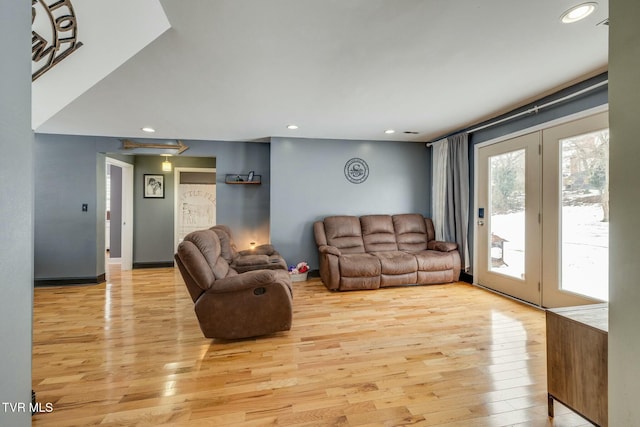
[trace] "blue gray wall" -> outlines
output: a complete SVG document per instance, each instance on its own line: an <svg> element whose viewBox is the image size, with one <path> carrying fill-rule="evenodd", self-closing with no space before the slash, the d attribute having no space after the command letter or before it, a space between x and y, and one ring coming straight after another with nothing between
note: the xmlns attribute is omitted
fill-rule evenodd
<svg viewBox="0 0 640 427"><path fill-rule="evenodd" d="M118 142L107 138L49 135L36 135L34 156L35 162L35 275L36 279L44 279L95 278L104 273L104 261L100 262L97 252L99 243L104 247L104 233L99 239L98 232L101 223L104 231L105 168L104 163L104 155L98 156L101 151L108 151L118 146ZM87 212L82 211L82 204L88 204ZM101 184L103 193L98 193ZM100 254L105 258L101 248Z"/></svg>
<svg viewBox="0 0 640 427"><path fill-rule="evenodd" d="M608 100L608 89L606 84L596 89L571 99L540 110L538 113L532 114L475 132L470 135L470 143L474 145L513 133L564 117L606 104ZM545 97L523 107L491 120L492 121L517 113L531 109L536 105L541 105L564 97L605 81L608 77L607 72ZM474 150L470 150L471 156Z"/></svg>
<svg viewBox="0 0 640 427"><path fill-rule="evenodd" d="M326 216L335 215L390 214L415 212L430 216L431 183L430 152L423 143L279 138L272 138L271 145L271 235L273 243L290 265L306 260L314 270L318 268L317 252L312 229L313 222ZM366 161L370 169L368 179L360 184L353 184L347 181L344 174L345 163L356 156Z"/></svg>
<svg viewBox="0 0 640 427"><path fill-rule="evenodd" d="M136 156L134 170L134 243L133 252L135 265L141 267L147 264L162 263L173 263L174 247L174 171L164 173L161 169L162 157L148 156ZM143 192L144 188L143 179L144 174L164 175L165 198L143 198ZM183 167L216 168L216 159L211 157L171 157L173 167Z"/></svg>
<svg viewBox="0 0 640 427"><path fill-rule="evenodd" d="M216 223L229 225L234 233L234 239L241 249L248 248L250 239L265 243L269 240L270 148L268 144L256 143L208 141L183 141L191 147L182 155L187 157L174 157L170 159L174 167L189 167L216 168ZM136 156L134 186L134 263L142 266L147 263L172 262L174 251L174 172L162 172L160 168L162 158L155 156ZM144 173L165 174L165 199L143 199L143 177ZM225 174L246 174L250 170L262 175L262 185L229 185L224 183Z"/></svg>
<svg viewBox="0 0 640 427"><path fill-rule="evenodd" d="M173 253L173 172L166 175L166 198L160 200L142 199L142 174L147 173L159 173L162 157L138 155L133 158L123 155L118 138L60 135L36 134L35 141L36 186L35 191L35 279L40 280L94 279L104 274L105 153L112 157L134 163L134 227L141 226L134 233L134 263L153 263L172 262ZM267 242L269 234L270 151L269 144L209 141L184 141L190 148L180 157L171 158L175 166L216 166L217 172L217 222L229 225L236 234L236 239L241 246L251 238ZM263 176L263 184L258 186L224 185L224 174L247 173L250 169ZM88 204L88 212L82 212L82 203ZM139 224L140 217L149 219Z"/></svg>
<svg viewBox="0 0 640 427"><path fill-rule="evenodd" d="M2 1L0 5L0 51L2 55L0 67L0 145L2 152L0 159L0 218L1 222L0 269L0 340L2 347L0 370L0 402L24 403L28 409L31 398L31 347L32 343L33 271L33 139L31 128L31 62L29 44L30 40L31 6L28 2ZM31 426L31 415L29 411L11 412L3 404L0 408L0 426Z"/></svg>

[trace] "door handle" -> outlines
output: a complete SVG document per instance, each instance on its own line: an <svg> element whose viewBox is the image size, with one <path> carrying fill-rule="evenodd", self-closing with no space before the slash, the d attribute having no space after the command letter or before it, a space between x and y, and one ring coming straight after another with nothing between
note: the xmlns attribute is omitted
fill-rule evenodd
<svg viewBox="0 0 640 427"><path fill-rule="evenodd" d="M477 223L478 225L482 226L484 225L484 221L482 220L478 220Z"/></svg>

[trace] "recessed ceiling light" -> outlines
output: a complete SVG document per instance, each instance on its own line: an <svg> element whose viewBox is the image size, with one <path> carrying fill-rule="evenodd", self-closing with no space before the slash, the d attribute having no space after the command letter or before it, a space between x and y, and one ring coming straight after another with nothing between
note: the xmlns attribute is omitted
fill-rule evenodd
<svg viewBox="0 0 640 427"><path fill-rule="evenodd" d="M298 129L298 126L293 124L289 124L291 125L287 125L287 129L293 130Z"/></svg>
<svg viewBox="0 0 640 427"><path fill-rule="evenodd" d="M151 127L142 127L141 130L148 133L154 133L155 131L155 129Z"/></svg>
<svg viewBox="0 0 640 427"><path fill-rule="evenodd" d="M391 129L388 129L383 132L386 134L391 134L395 133L395 130Z"/></svg>
<svg viewBox="0 0 640 427"><path fill-rule="evenodd" d="M573 7L565 12L561 16L561 21L564 23L573 23L581 20L585 18L595 11L598 3L592 2L583 3Z"/></svg>

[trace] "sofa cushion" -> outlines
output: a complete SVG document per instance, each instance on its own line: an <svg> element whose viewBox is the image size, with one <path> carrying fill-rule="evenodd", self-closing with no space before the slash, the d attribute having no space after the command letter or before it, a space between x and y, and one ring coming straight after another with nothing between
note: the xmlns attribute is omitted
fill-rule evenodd
<svg viewBox="0 0 640 427"><path fill-rule="evenodd" d="M354 216L333 216L325 218L324 222L325 228L325 232L328 245L337 247L343 254L354 253L365 253L361 228L359 219Z"/></svg>
<svg viewBox="0 0 640 427"><path fill-rule="evenodd" d="M339 290L371 290L380 288L381 282L381 276L376 276L374 277L341 277L340 281Z"/></svg>
<svg viewBox="0 0 640 427"><path fill-rule="evenodd" d="M373 255L364 253L359 254L344 254L339 258L340 268L340 275L343 277L373 277L381 275L381 265L379 259Z"/></svg>
<svg viewBox="0 0 640 427"><path fill-rule="evenodd" d="M427 229L425 222L425 218L419 214L402 214L398 215L392 215L393 223L399 251L421 251L427 249L428 238Z"/></svg>
<svg viewBox="0 0 640 427"><path fill-rule="evenodd" d="M398 249L392 218L390 215L368 215L360 217L360 219L364 246L367 253L382 251L397 251Z"/></svg>
<svg viewBox="0 0 640 427"><path fill-rule="evenodd" d="M262 244L252 249L243 250L238 252L238 254L243 255L248 255L252 254L265 255L271 256L272 255L279 255L274 246L270 244Z"/></svg>
<svg viewBox="0 0 640 427"><path fill-rule="evenodd" d="M189 233L184 239L184 241L188 241L194 244L204 257L214 275L216 280L226 277L229 272L229 264L221 256L221 248L219 239L216 233L211 230L200 230ZM189 269L189 264L185 266Z"/></svg>
<svg viewBox="0 0 640 427"><path fill-rule="evenodd" d="M189 241L184 241L179 244L175 258L178 266L185 279L185 283L194 303L199 296L211 286L215 282L215 277L207 261L195 244Z"/></svg>
<svg viewBox="0 0 640 427"><path fill-rule="evenodd" d="M398 286L413 285L418 283L418 272L414 271L414 272L403 274L396 274L390 275L382 274L380 278L380 287L387 287Z"/></svg>
<svg viewBox="0 0 640 427"><path fill-rule="evenodd" d="M229 263L231 263L236 253L235 249L232 242L229 228L223 225L217 225L210 228L210 230L214 231L217 235L220 242L221 250L221 256Z"/></svg>
<svg viewBox="0 0 640 427"><path fill-rule="evenodd" d="M274 255L256 254L252 254L250 255L244 255L236 257L236 258L230 266L239 273L256 270L287 270L287 266L285 260L278 254Z"/></svg>
<svg viewBox="0 0 640 427"><path fill-rule="evenodd" d="M419 271L433 271L452 270L454 267L454 258L451 253L429 250L416 252L413 253L417 261Z"/></svg>
<svg viewBox="0 0 640 427"><path fill-rule="evenodd" d="M381 267L381 273L388 275L396 275L410 273L415 273L418 269L417 258L413 255L408 253L397 251L390 251L386 252L377 252L372 254L379 259Z"/></svg>
<svg viewBox="0 0 640 427"><path fill-rule="evenodd" d="M444 252L449 252L457 249L458 247L457 243L453 242L437 241L433 240L428 242L428 249L433 250Z"/></svg>
<svg viewBox="0 0 640 427"><path fill-rule="evenodd" d="M235 261L235 265L240 267L249 266L254 266L265 265L269 264L269 256L262 254L253 254L249 255L245 255L238 257Z"/></svg>
<svg viewBox="0 0 640 427"><path fill-rule="evenodd" d="M443 270L441 271L418 271L417 276L417 284L423 285L436 284L440 284L452 282L458 280L454 270Z"/></svg>

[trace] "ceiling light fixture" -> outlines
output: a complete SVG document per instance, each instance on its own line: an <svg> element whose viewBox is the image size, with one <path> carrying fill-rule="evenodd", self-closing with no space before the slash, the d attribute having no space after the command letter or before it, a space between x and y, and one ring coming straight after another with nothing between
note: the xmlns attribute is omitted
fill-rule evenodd
<svg viewBox="0 0 640 427"><path fill-rule="evenodd" d="M291 130L295 130L298 129L298 126L293 124L289 124L291 125L287 125L287 129Z"/></svg>
<svg viewBox="0 0 640 427"><path fill-rule="evenodd" d="M395 133L395 130L391 129L388 129L383 132L386 134L391 134Z"/></svg>
<svg viewBox="0 0 640 427"><path fill-rule="evenodd" d="M598 3L592 2L587 2L575 6L565 12L561 16L561 21L564 23L573 23L581 20L585 18L595 11Z"/></svg>
<svg viewBox="0 0 640 427"><path fill-rule="evenodd" d="M154 133L155 131L155 129L151 127L142 127L141 130L148 133Z"/></svg>
<svg viewBox="0 0 640 427"><path fill-rule="evenodd" d="M170 172L172 169L172 163L168 161L168 157L169 156L165 155L165 160L166 161L162 162L162 171L166 172Z"/></svg>

